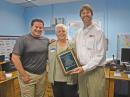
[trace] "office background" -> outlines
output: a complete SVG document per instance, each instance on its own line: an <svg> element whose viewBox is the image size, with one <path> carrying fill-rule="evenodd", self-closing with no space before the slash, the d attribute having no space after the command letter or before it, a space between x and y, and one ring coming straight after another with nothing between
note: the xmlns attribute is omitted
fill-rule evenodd
<svg viewBox="0 0 130 97"><path fill-rule="evenodd" d="M29 7L21 6L18 4L14 4L10 3L5 0L0 0L0 35L19 36L26 34L29 30L29 25L30 21L34 18L41 18L43 19L45 23L45 27L50 27L52 18L54 16L58 18L64 18L65 24L68 25L70 21L79 21L80 19L79 14L80 6L83 4L88 3L92 5L94 12L94 19L100 21L102 27L107 39L108 39L108 46L107 57L112 57L112 55L117 53L117 34L122 33L130 33L130 0L79 0L75 2L61 3L47 5L39 6L31 6ZM50 34L55 32L47 32L50 33Z"/></svg>

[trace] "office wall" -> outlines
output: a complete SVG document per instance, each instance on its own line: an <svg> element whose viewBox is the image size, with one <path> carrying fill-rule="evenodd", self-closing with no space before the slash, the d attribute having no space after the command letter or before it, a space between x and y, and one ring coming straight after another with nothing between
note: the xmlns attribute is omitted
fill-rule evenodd
<svg viewBox="0 0 130 97"><path fill-rule="evenodd" d="M72 21L76 21L80 20L79 11L80 10L80 6L85 3L87 2L84 0L85 1L79 2L74 2L70 3L58 4L51 5L39 7L34 7L26 8L25 11L25 16L26 26L28 26L28 22L30 22L32 18L39 18L39 17L43 19L45 22L45 26L47 26L47 27L51 25L50 23L51 23L52 16L59 18L63 17L65 20L65 24L67 25ZM94 6L95 11L94 9L94 11L96 15L94 15L94 20L98 20L102 22L102 26L104 26L105 8L104 10L105 6L105 1L103 0L99 0L102 2L97 6L97 5L95 1L93 0L88 1L90 0L87 1L88 2L93 5L96 5L96 6Z"/></svg>
<svg viewBox="0 0 130 97"><path fill-rule="evenodd" d="M130 26L129 28L130 22L130 5L130 1L128 0L122 1L124 0L114 0L114 3L113 0L99 0L95 2L95 0L85 0L80 2L76 2L60 4L49 5L37 7L31 7L27 8L21 7L17 5L10 4L6 2L4 1L6 0L1 0L0 7L0 22L1 20L0 26L1 28L0 35L22 35L26 33L28 33L29 28L29 24L32 18L42 18L45 22L45 26L50 26L52 16L59 17L64 17L65 19L65 23L68 25L70 21L80 20L79 13L80 6L85 3L89 3L93 6L94 12L94 20L100 21L103 29L106 36L109 40L107 55L107 57L111 57L113 53L114 54L116 55L117 49L117 44L116 35L119 33L130 33Z"/></svg>
<svg viewBox="0 0 130 97"><path fill-rule="evenodd" d="M79 13L80 6L85 3L89 3L92 5L94 12L94 20L100 21L103 29L106 36L109 40L107 55L107 57L112 57L112 54L116 54L117 50L117 44L116 35L119 33L130 33L130 26L129 28L130 22L130 0L84 0L80 2L78 2L59 4L49 5L37 7L31 7L27 8L21 7L17 5L10 4L6 2L4 1L6 0L0 0L0 35L22 35L28 33L29 29L29 25L30 21L34 18L42 18L45 22L45 26L50 26L52 16L60 17L64 17L65 18L65 22L68 26L69 21L80 20ZM125 88L123 92L127 92Z"/></svg>
<svg viewBox="0 0 130 97"><path fill-rule="evenodd" d="M130 0L92 0L84 0L84 1L72 3L59 4L44 6L40 7L26 8L25 13L25 20L27 25L25 26L28 26L28 22L33 18L39 17L43 18L45 22L45 26L49 26L52 24L50 24L52 16L59 17L64 17L65 19L65 23L68 25L69 22L75 20L80 20L79 14L80 6L83 4L88 3L92 5L94 11L94 15L93 19L101 22L101 25L104 32L109 41L108 42L108 46L107 57L112 57L113 53L116 57L117 51L117 37L116 39L117 34L122 33L130 33L130 26L129 28L130 22L130 4ZM117 85L116 88L116 93L123 94L127 94L128 92L127 88L123 88L126 87L127 87L127 83L118 83L121 85Z"/></svg>
<svg viewBox="0 0 130 97"><path fill-rule="evenodd" d="M117 51L116 36L118 33L130 33L130 26L129 28L130 22L130 9L129 4L130 6L130 1L128 0L122 1L124 0L114 0L114 3L113 0L99 0L95 2L95 0L85 0L80 2L76 2L61 4L48 5L39 7L34 7L24 8L17 5L10 4L6 2L4 1L6 0L1 0L0 7L0 22L1 20L0 26L1 28L0 35L22 35L28 32L29 28L29 24L32 18L42 18L45 22L45 26L50 26L52 16L59 17L63 17L65 18L65 22L67 25L70 21L79 20L80 20L79 13L80 6L85 3L89 3L93 6L94 12L94 20L97 20L101 22L101 25L104 31L106 36L109 40L108 48L107 57L111 57L112 54L116 54Z"/></svg>
<svg viewBox="0 0 130 97"><path fill-rule="evenodd" d="M48 26L50 23L50 21L52 13L52 9L50 5L46 6L36 7L33 7L25 8L25 14L24 12L25 18L25 23L27 28L29 28L30 25L29 25L32 19L36 18L40 18L44 20L45 26ZM27 29L26 29L27 31L29 30Z"/></svg>
<svg viewBox="0 0 130 97"><path fill-rule="evenodd" d="M65 23L67 24L71 21L76 20L80 20L79 13L80 5L85 4L83 3L88 3L92 5L94 10L94 20L102 22L101 23L101 25L105 34L109 41L107 42L109 43L108 46L107 57L112 57L112 54L115 54L116 57L117 49L117 44L116 37L118 33L130 33L130 26L129 28L130 22L130 5L130 1L128 0L122 1L124 0L96 0L98 1L92 0L84 0L84 1L72 3L59 4L44 6L40 7L26 8L25 13L25 18L27 28L28 26L28 22L33 18L39 17L44 19L45 23L45 26L50 26L50 24L52 16L60 17L64 17L65 19Z"/></svg>
<svg viewBox="0 0 130 97"><path fill-rule="evenodd" d="M129 28L130 22L130 5L129 7L130 3L130 0L123 0L125 1L120 0L116 0L116 3L115 0L114 1L112 0L107 0L108 7L107 11L108 9L107 18L107 28L109 43L109 51L108 56L111 56L111 54L115 54L117 50L116 46L118 45L116 44L117 40L116 35L120 33L130 33L130 26Z"/></svg>
<svg viewBox="0 0 130 97"><path fill-rule="evenodd" d="M23 35L21 34L25 33L25 29L24 14L24 9L23 7L19 7L19 6L8 3L4 0L0 0L0 35Z"/></svg>

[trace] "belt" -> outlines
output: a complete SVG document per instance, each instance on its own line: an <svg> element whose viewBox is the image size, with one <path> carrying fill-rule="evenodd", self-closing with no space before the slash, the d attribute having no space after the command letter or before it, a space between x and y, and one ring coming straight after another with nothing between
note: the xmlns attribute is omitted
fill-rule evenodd
<svg viewBox="0 0 130 97"><path fill-rule="evenodd" d="M33 74L38 74L39 75L43 73L45 70L43 70L43 72L39 72L31 70L27 68L24 68L25 70Z"/></svg>

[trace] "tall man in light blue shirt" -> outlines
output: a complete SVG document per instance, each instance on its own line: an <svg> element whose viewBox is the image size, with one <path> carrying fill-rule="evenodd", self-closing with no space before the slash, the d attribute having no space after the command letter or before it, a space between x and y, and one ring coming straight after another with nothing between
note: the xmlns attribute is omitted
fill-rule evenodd
<svg viewBox="0 0 130 97"><path fill-rule="evenodd" d="M78 76L79 88L79 93L80 97L105 97L105 85L106 79L105 81L105 76L103 68L103 64L105 60L106 50L105 38L103 33L101 29L97 24L92 21L93 11L90 5L86 4L82 6L80 10L80 16L83 22L84 26L85 27L81 28L77 34L76 39L76 44L77 56L81 65L81 66L77 68L72 71L72 74L78 73L79 77Z"/></svg>

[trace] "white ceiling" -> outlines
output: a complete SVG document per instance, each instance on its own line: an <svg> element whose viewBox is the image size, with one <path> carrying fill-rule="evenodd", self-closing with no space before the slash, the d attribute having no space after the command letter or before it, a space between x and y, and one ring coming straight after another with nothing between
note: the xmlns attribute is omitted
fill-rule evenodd
<svg viewBox="0 0 130 97"><path fill-rule="evenodd" d="M84 1L82 0L33 0L29 1L25 0L5 0L11 3L16 4L27 7L32 6L36 6L47 5L51 4L64 3L78 1Z"/></svg>

